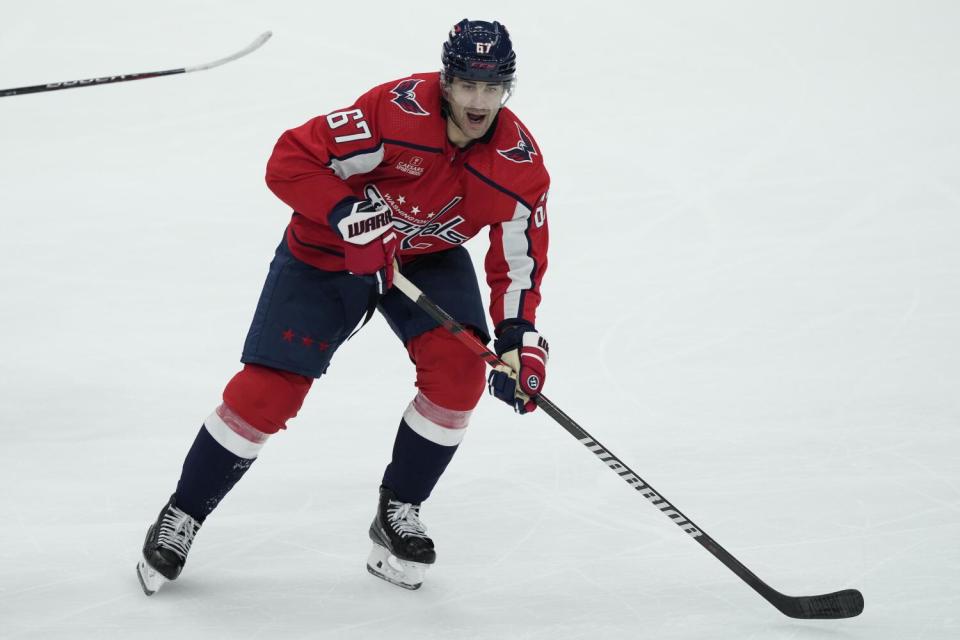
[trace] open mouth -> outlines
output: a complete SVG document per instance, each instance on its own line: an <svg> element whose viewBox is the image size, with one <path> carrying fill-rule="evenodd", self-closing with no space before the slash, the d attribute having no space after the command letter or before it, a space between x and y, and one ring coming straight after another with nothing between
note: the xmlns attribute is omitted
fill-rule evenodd
<svg viewBox="0 0 960 640"><path fill-rule="evenodd" d="M470 124L477 125L482 124L486 117L486 113L473 113L469 111L465 113Z"/></svg>

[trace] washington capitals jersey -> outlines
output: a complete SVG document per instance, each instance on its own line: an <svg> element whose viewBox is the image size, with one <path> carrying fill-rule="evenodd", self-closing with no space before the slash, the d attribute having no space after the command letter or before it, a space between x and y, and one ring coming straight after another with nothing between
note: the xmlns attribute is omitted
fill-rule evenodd
<svg viewBox="0 0 960 640"><path fill-rule="evenodd" d="M424 73L393 81L373 88L347 108L314 118L280 136L268 164L266 178L269 188L294 210L287 232L288 245L296 258L324 270L345 270L342 241L327 220L338 203L354 198L382 201L391 208L394 228L400 237L399 254L402 262L407 257L451 249L488 227L491 244L485 259L486 278L491 290L491 316L495 325L506 319L521 318L533 323L540 298L540 284L547 265L548 233L546 207L549 178L539 146L524 124L508 108L502 108L485 137L459 149L448 140L441 100L439 73Z"/></svg>

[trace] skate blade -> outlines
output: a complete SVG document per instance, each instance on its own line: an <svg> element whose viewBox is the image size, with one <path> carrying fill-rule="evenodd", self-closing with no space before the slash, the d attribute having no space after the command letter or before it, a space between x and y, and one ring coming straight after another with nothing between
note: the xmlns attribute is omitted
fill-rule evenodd
<svg viewBox="0 0 960 640"><path fill-rule="evenodd" d="M151 567L142 557L137 566L137 576L145 595L150 596L156 592L169 580Z"/></svg>
<svg viewBox="0 0 960 640"><path fill-rule="evenodd" d="M409 590L419 589L422 585L427 564L400 560L393 555L384 547L374 544L367 561L367 569L369 573L390 583Z"/></svg>

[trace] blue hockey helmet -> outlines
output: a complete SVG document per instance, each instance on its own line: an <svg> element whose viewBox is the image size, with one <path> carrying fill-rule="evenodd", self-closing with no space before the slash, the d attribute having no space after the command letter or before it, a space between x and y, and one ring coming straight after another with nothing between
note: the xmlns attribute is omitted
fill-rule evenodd
<svg viewBox="0 0 960 640"><path fill-rule="evenodd" d="M509 34L505 26L498 22L472 21L464 18L451 29L448 40L443 44L441 60L444 81L449 83L453 77L480 82L513 84L516 66L516 57Z"/></svg>

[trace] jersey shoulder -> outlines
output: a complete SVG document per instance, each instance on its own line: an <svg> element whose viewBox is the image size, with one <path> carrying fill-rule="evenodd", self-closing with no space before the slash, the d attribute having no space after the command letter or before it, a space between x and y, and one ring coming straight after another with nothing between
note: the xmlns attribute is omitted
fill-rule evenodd
<svg viewBox="0 0 960 640"><path fill-rule="evenodd" d="M508 191L518 195L528 205L538 200L549 186L549 177L540 146L526 125L509 108L503 107L499 113L495 131L486 145L487 151L483 160L476 169L486 174L488 178Z"/></svg>
<svg viewBox="0 0 960 640"><path fill-rule="evenodd" d="M442 137L444 133L439 76L439 72L419 73L380 84L369 91L364 97L372 103L369 108L373 108L381 138L433 147L442 147Z"/></svg>

